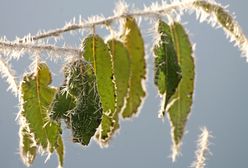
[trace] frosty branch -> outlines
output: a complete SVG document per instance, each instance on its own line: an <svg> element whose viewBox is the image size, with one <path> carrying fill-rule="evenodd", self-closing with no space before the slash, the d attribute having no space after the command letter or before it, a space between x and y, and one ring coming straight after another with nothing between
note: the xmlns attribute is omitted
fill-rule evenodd
<svg viewBox="0 0 248 168"><path fill-rule="evenodd" d="M78 23L74 20L63 27L45 32L41 32L34 36L28 35L22 38L18 38L14 41L9 41L5 38L0 39L0 73L7 81L12 92L19 97L20 105L19 120L20 152L22 160L27 167L31 165L37 153L46 153L49 157L55 150L58 156L59 166L63 167L64 155L61 122L65 123L72 133L73 142L87 146L93 138L102 147L107 147L120 126L119 118L127 119L137 115L140 107L146 95L146 91L143 82L146 78L146 63L144 42L140 28L136 18L152 21L155 41L153 45L154 65L154 83L161 98L162 104L159 117L164 118L166 113L171 124L172 152L172 158L174 162L180 151L186 122L190 113L193 100L195 72L193 49L188 34L180 20L180 16L186 12L190 13L195 12L200 21L206 21L214 27L221 27L227 35L240 49L242 53L248 58L248 40L239 25L223 6L211 0L188 0L180 1L174 0L169 5L165 2L153 4L141 10L130 10L125 2L119 3L114 11L114 15L109 17L95 16L85 20L79 19ZM81 47L77 48L63 47L50 44L47 40L51 38L57 39L67 32L84 31L89 29L82 41ZM52 76L47 62L40 59L42 53L46 53L50 59L60 59L64 60L63 70L64 74L64 81L60 86L51 87ZM15 73L10 64L13 59L18 59L25 54L29 55L33 62L31 72L24 73L20 84L16 80ZM210 136L207 130L203 129L200 139L199 149L196 153L196 160L192 166L196 167L204 167ZM110 30L110 39L104 39L94 31L96 26ZM113 24L120 25L121 29L117 31L112 29Z"/></svg>

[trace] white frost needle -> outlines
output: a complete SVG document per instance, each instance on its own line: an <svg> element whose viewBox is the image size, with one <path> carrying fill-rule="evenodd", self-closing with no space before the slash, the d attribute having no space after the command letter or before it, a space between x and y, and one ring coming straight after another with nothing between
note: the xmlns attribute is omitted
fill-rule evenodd
<svg viewBox="0 0 248 168"><path fill-rule="evenodd" d="M195 161L192 163L191 167L194 168L204 168L206 164L205 161L206 163L206 156L210 153L209 148L209 140L212 136L210 132L208 131L206 127L205 127L201 129L201 133L198 138L197 145L197 149L195 153L196 157Z"/></svg>
<svg viewBox="0 0 248 168"><path fill-rule="evenodd" d="M9 85L8 90L12 90L11 91L16 97L18 94L18 87L17 82L15 78L15 72L11 67L1 56L0 54L0 73L4 79L5 77L6 79L6 80Z"/></svg>

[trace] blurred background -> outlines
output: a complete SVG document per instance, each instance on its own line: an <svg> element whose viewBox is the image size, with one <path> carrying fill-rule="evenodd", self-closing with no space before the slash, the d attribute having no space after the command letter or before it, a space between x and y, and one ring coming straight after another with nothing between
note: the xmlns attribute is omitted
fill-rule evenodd
<svg viewBox="0 0 248 168"><path fill-rule="evenodd" d="M222 167L229 168L237 167L244 168L248 167L248 158L247 154L248 148L248 134L247 130L248 108L247 100L248 96L248 80L247 76L248 64L241 56L240 50L227 40L221 29L214 29L209 25L205 23L200 24L196 19L195 14L190 15L186 14L181 18L190 34L191 41L196 44L195 56L196 60L196 83L192 111L188 121L181 151L181 155L174 164L169 157L171 153L171 146L170 127L167 119L163 122L157 117L160 103L160 99L153 83L153 56L147 52L148 76L146 87L148 93L140 112L139 116L131 120L122 122L120 132L114 137L108 149L101 149L93 140L88 148L72 143L70 132L65 130L63 135L66 149L64 168L94 167L143 168L184 168L189 167L195 158L196 142L201 127L205 126L211 131L213 136L210 148L212 155L208 156L207 167L212 168ZM14 40L16 36L21 37L29 33L35 34L40 30L48 30L61 27L68 21L80 15L84 18L101 14L107 17L112 15L116 0L110 0L102 2L97 0L84 1L76 0L69 1L63 0L44 0L40 1L26 0L0 0L0 37L6 36L10 40ZM0 136L0 167L7 168L24 168L18 153L19 140L18 133L19 127L15 119L18 112L18 99L5 90L9 87L1 78L0 83ZM229 5L229 11L235 13L237 19L247 36L248 34L247 10L248 0L217 0L224 5ZM44 165L45 156L38 156L31 167L38 168L47 167L51 168L57 166L57 157L53 154L50 160ZM25 54L19 61L13 62L13 66L20 76L24 72L31 61ZM66 34L64 38L67 43L74 47L79 47L82 38L80 32L73 35ZM59 61L57 65L50 62L50 67L53 71L54 85L58 86L62 80ZM125 0L131 7L134 3L135 8L143 8L143 4L148 5L155 1L147 0ZM148 49L151 45L151 37L148 31L152 25L145 24L142 30ZM99 31L102 36L108 36L107 32Z"/></svg>

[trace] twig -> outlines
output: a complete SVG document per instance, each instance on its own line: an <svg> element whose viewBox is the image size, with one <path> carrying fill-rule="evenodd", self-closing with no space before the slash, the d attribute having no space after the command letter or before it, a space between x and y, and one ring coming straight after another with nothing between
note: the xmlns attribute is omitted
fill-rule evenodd
<svg viewBox="0 0 248 168"><path fill-rule="evenodd" d="M188 0L180 2L175 2L171 4L167 4L160 6L155 7L157 8L151 6L146 8L143 10L136 11L132 12L126 12L106 18L102 18L95 21L88 21L84 22L80 20L80 21L77 25L76 23L70 24L65 25L64 27L42 33L38 33L37 35L31 36L29 35L24 37L20 39L17 39L16 42L21 43L25 43L27 38L31 40L32 41L40 40L41 39L53 37L57 37L64 33L77 30L79 29L88 28L92 28L93 26L102 25L108 24L116 20L129 16L137 17L141 16L146 17L156 16L165 15L171 12L171 11L179 9L182 10L189 8L195 1L196 0Z"/></svg>
<svg viewBox="0 0 248 168"><path fill-rule="evenodd" d="M80 53L80 49L75 48L61 47L56 46L52 45L41 45L21 43L16 43L0 41L0 52L5 53L9 51L9 52L13 51L15 52L19 51L20 53L23 49L25 53L26 52L30 52L31 53L36 52L40 52L44 51L49 52L55 52L63 53L63 55L79 55Z"/></svg>

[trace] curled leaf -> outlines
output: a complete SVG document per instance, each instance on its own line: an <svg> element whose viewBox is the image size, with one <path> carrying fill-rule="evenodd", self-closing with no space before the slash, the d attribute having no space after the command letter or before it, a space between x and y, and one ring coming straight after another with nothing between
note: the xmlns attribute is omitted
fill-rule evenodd
<svg viewBox="0 0 248 168"><path fill-rule="evenodd" d="M240 26L233 16L229 14L227 10L219 4L212 2L204 0L198 0L193 3L197 10L201 12L200 14L205 17L202 18L209 18L209 20L208 21L214 25L215 25L216 22L224 30L231 41L235 41L235 46L236 44L247 58L248 58L248 49L247 51L248 45L248 41L246 36L240 27Z"/></svg>

